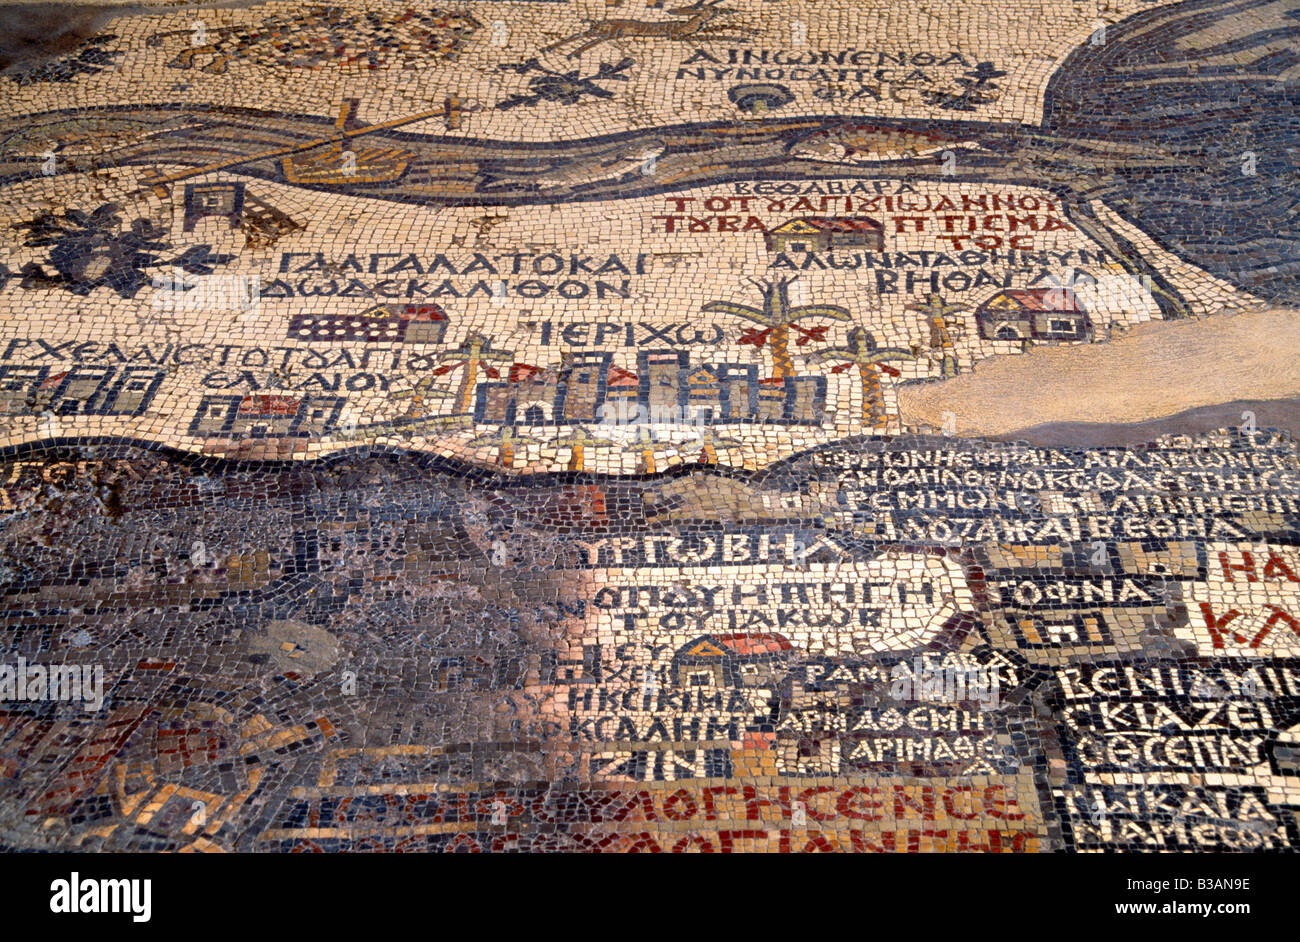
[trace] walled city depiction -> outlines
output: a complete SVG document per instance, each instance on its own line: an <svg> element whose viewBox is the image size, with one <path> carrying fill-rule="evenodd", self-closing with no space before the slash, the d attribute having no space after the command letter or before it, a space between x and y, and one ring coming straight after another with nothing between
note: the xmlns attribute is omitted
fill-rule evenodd
<svg viewBox="0 0 1300 942"><path fill-rule="evenodd" d="M0 60L0 848L8 851L1123 853L1300 850L1300 0L961 0L936 7L884 0L376 0L205 5L147 2L126 7L67 5L42 27L50 39ZM1176 894L1175 873L1129 887Z"/></svg>

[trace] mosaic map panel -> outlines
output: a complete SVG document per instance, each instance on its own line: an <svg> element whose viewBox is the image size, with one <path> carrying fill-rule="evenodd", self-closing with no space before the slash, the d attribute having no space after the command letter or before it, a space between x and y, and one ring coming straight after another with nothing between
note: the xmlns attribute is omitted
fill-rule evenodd
<svg viewBox="0 0 1300 942"><path fill-rule="evenodd" d="M967 0L934 10L906 3L766 0L479 0L321 5L291 1L232 6L72 7L26 26L41 41L0 59L0 844L5 850L247 852L1285 852L1300 846L1300 63L1300 0L1100 0L1081 4Z"/></svg>

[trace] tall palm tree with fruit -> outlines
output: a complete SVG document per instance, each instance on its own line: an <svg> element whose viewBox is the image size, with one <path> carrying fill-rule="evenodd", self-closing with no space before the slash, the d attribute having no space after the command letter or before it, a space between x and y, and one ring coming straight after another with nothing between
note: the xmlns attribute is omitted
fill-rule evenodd
<svg viewBox="0 0 1300 942"><path fill-rule="evenodd" d="M814 304L793 306L790 299L789 285L796 280L797 276L772 281L749 279L758 288L763 298L761 307L720 300L708 302L700 309L705 313L721 313L746 319L759 325L762 329L747 330L741 337L739 343L769 348L773 363L772 380L780 381L795 376L794 364L789 351L790 331L797 321L813 317L822 317L840 321L852 321L848 309L835 305ZM802 330L797 346L824 339L826 326Z"/></svg>
<svg viewBox="0 0 1300 942"><path fill-rule="evenodd" d="M491 348L491 339L472 331L457 348L441 352L437 358L444 363L432 371L431 376L444 375L458 369L463 369L460 386L456 397L456 411L463 414L473 412L474 398L481 368L492 378L499 378L499 372L491 363L509 363L513 358L513 352Z"/></svg>
<svg viewBox="0 0 1300 942"><path fill-rule="evenodd" d="M900 376L899 371L887 364L891 361L913 360L917 357L909 351L898 348L880 348L872 335L864 327L856 326L848 331L846 345L822 350L804 355L804 359L811 364L843 361L831 369L831 373L840 373L856 366L861 381L863 421L866 427L881 430L886 428L888 418L880 376L882 371L894 377Z"/></svg>
<svg viewBox="0 0 1300 942"><path fill-rule="evenodd" d="M906 309L923 313L929 329L929 346L932 351L937 351L940 359L940 372L944 379L959 375L959 369L953 336L953 330L958 326L954 315L970 310L969 305L946 303L942 296L930 293L924 302L907 304Z"/></svg>

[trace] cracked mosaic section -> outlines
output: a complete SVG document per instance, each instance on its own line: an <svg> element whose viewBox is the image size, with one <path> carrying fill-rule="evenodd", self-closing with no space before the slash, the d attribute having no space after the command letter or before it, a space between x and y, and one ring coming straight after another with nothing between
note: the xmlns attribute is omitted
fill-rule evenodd
<svg viewBox="0 0 1300 942"><path fill-rule="evenodd" d="M1296 0L1120 0L1102 5L967 0L937 12L873 2L800 4L754 0L310 4L292 0L235 7L32 10L0 45L0 839L6 850L352 852L1289 852L1300 839L1300 420Z"/></svg>

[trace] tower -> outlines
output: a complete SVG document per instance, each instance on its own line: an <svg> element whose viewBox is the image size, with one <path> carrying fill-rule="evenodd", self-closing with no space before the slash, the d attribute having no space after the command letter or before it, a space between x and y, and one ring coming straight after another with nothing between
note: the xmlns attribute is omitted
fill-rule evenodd
<svg viewBox="0 0 1300 942"><path fill-rule="evenodd" d="M607 386L607 377L613 354L608 352L567 352L562 355L561 369L554 412L560 422L582 423L595 421L600 417Z"/></svg>
<svg viewBox="0 0 1300 942"><path fill-rule="evenodd" d="M638 371L640 383L640 403L647 411L650 421L681 420L685 415L689 391L686 376L689 364L689 355L685 352L666 350L638 352Z"/></svg>

